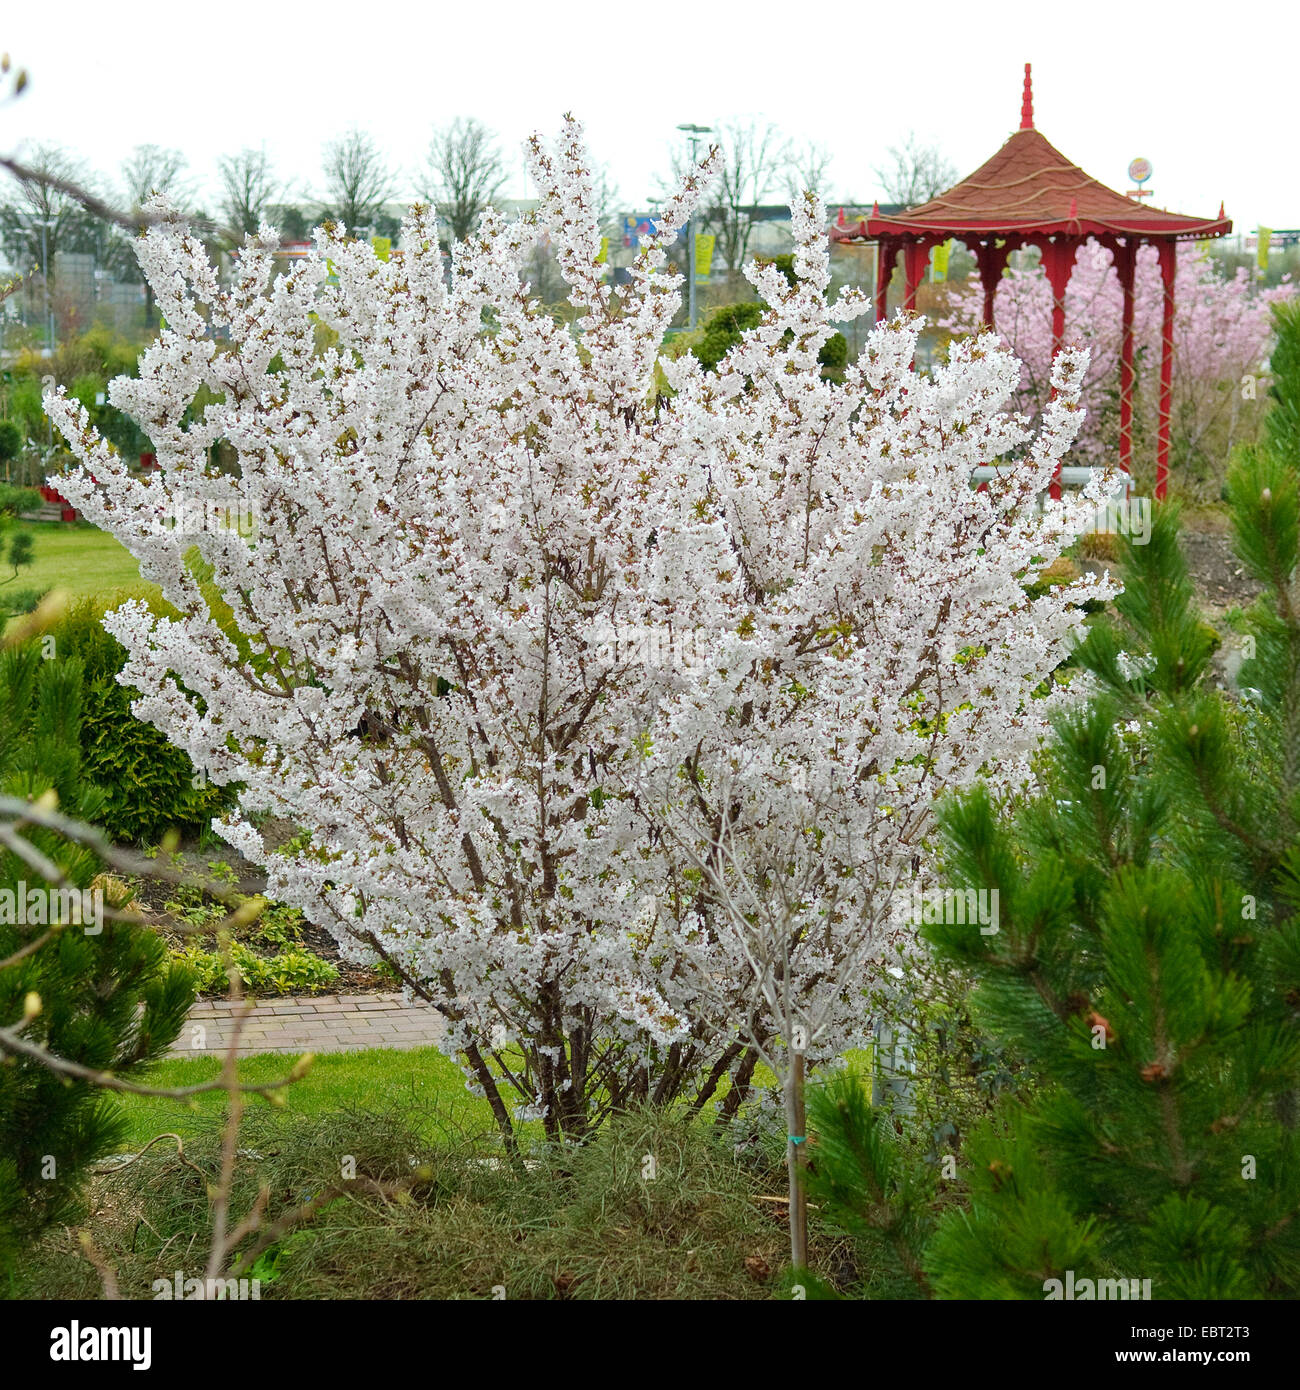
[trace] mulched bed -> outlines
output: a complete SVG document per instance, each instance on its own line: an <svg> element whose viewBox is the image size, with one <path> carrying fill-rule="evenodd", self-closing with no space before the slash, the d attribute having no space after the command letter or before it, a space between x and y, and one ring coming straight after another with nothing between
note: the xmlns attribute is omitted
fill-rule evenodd
<svg viewBox="0 0 1300 1390"><path fill-rule="evenodd" d="M1247 607L1259 596L1259 585L1246 573L1233 552L1231 534L1206 531L1196 532L1188 531L1182 535L1182 548L1207 617L1211 619L1233 605Z"/></svg>
<svg viewBox="0 0 1300 1390"><path fill-rule="evenodd" d="M337 967L339 975L326 992L339 995L364 994L393 990L395 985L392 979L342 959L336 942L327 930L304 920L300 933L301 945ZM193 841L182 844L179 851L182 867L199 875L209 876L208 862L225 861L238 877L229 886L242 894L251 895L265 893L267 878L265 872L249 861L237 850L223 843L200 850ZM172 892L169 885L147 880L137 893L142 906L156 921L164 918L163 905ZM268 840L273 846L292 836L293 828L285 823L278 834L268 826ZM164 931L170 945L178 947L204 938ZM312 997L317 991L294 989L283 995L264 995L269 998ZM256 948L256 940L250 940L245 943ZM216 997L224 997L223 990Z"/></svg>

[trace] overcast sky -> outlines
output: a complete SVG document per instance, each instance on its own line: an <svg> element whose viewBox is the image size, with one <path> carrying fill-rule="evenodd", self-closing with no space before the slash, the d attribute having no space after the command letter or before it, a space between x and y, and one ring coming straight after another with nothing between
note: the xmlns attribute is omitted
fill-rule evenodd
<svg viewBox="0 0 1300 1390"><path fill-rule="evenodd" d="M1018 123L1023 62L1034 63L1036 125L1062 152L1104 183L1124 189L1128 160L1141 154L1153 162L1154 205L1209 217L1223 199L1237 229L1300 227L1300 186L1294 154L1299 14L1292 6L1223 8L1213 20L1157 1L996 7L941 3L891 10L873 5L655 5L485 0L469 4L190 4L183 0L56 0L50 5L7 6L0 42L31 77L28 93L0 111L0 144L13 151L43 140L66 146L99 170L114 171L133 145L147 142L180 148L210 190L217 156L262 143L299 196L318 189L321 145L355 124L370 130L405 172L403 195L412 193L432 128L460 115L475 115L498 131L518 170L508 193L529 196L517 148L533 129L552 134L568 109L585 121L593 156L609 164L625 206L645 209L681 121L710 125L740 117L773 121L787 138L824 144L832 153L833 198L868 202L879 191L873 169L910 130L940 146L963 175L991 155Z"/></svg>

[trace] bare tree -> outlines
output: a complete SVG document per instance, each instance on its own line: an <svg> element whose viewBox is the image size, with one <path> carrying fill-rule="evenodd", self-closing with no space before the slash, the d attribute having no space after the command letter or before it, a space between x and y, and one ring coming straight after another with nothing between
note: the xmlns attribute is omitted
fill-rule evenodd
<svg viewBox="0 0 1300 1390"><path fill-rule="evenodd" d="M436 131L430 145L424 197L435 205L452 241L463 241L474 228L480 215L499 195L506 182L507 171L494 134L477 119L457 117L451 124Z"/></svg>
<svg viewBox="0 0 1300 1390"><path fill-rule="evenodd" d="M888 161L874 170L887 200L910 207L926 202L950 188L957 180L957 171L937 146L921 144L914 132L909 132L902 145L888 148Z"/></svg>
<svg viewBox="0 0 1300 1390"><path fill-rule="evenodd" d="M21 273L43 266L51 287L55 280L55 258L59 252L99 251L102 233L81 202L66 191L65 185L87 186L89 181L84 165L63 149L53 145L39 145L32 152L23 168L28 177L20 177L0 207L0 239L10 263Z"/></svg>
<svg viewBox="0 0 1300 1390"><path fill-rule="evenodd" d="M222 210L230 227L238 234L256 233L280 187L265 149L257 150L246 148L236 155L221 157L218 168L222 191Z"/></svg>
<svg viewBox="0 0 1300 1390"><path fill-rule="evenodd" d="M153 193L167 194L173 201L187 199L191 190L191 182L185 175L189 160L178 150L151 144L137 145L121 167L121 178L127 207L134 211L139 210Z"/></svg>
<svg viewBox="0 0 1300 1390"><path fill-rule="evenodd" d="M788 153L785 174L785 184L787 195L792 203L806 192L812 192L827 200L829 196L829 171L832 159L829 149L810 140L801 148L791 148Z"/></svg>
<svg viewBox="0 0 1300 1390"><path fill-rule="evenodd" d="M395 179L373 137L367 132L354 128L326 147L323 166L325 175L327 215L350 231L372 226L395 189Z"/></svg>
<svg viewBox="0 0 1300 1390"><path fill-rule="evenodd" d="M165 194L174 205L188 202L193 190L191 181L184 176L189 162L181 151L150 144L136 146L121 166L121 181L125 197L124 205L136 214L154 193ZM115 233L111 265L121 280L145 283L145 324L152 324L154 317L154 297L152 288L142 273L129 239L119 232Z"/></svg>
<svg viewBox="0 0 1300 1390"><path fill-rule="evenodd" d="M717 254L732 275L738 273L746 261L757 209L779 184L788 164L788 152L773 124L760 127L753 122L723 124L713 142L723 150L724 164L698 211L699 229L715 235ZM674 154L672 184L677 185L690 171L690 156L681 149Z"/></svg>

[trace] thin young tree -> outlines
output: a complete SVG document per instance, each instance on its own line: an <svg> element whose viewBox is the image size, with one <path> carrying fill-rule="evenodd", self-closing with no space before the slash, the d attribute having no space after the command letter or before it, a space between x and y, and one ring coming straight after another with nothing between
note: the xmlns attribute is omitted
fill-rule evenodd
<svg viewBox="0 0 1300 1390"><path fill-rule="evenodd" d="M354 128L326 146L323 162L326 214L351 233L371 226L394 191L395 179L378 145L368 132Z"/></svg>
<svg viewBox="0 0 1300 1390"><path fill-rule="evenodd" d="M270 159L264 147L258 150L247 148L234 155L221 157L217 163L221 190L221 207L228 226L241 235L256 234L282 187L274 172Z"/></svg>
<svg viewBox="0 0 1300 1390"><path fill-rule="evenodd" d="M424 197L435 204L451 241L463 241L475 227L481 215L500 194L506 183L507 173L505 162L492 132L477 118L457 117L452 123L434 132L429 149Z"/></svg>

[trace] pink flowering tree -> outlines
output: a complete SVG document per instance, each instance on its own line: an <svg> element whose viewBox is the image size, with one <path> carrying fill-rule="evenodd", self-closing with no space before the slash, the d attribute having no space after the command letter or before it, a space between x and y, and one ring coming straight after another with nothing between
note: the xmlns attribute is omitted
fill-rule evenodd
<svg viewBox="0 0 1300 1390"><path fill-rule="evenodd" d="M138 244L167 327L110 395L155 441L159 470L138 478L61 391L46 403L81 464L60 485L86 516L121 539L179 614L165 619L129 603L106 620L131 654L120 679L144 692L135 706L218 784L241 783L239 809L216 828L268 873L268 889L332 932L350 960L385 962L447 1018L445 1045L491 1104L512 1153L518 1120L539 1116L552 1137L579 1137L611 1109L635 1100L739 1103L759 1056L831 1058L867 1032L862 995L871 962L904 928L890 910L897 884L925 868L933 799L981 774L1007 786L1021 776L1056 698L1043 684L1078 630L1078 602L1108 591L1091 578L1031 600L1022 587L1086 526L1088 507L1035 506L1076 428L1084 359L1071 353L1058 364L1059 395L1036 436L1006 408L1021 367L986 341L962 346L932 378L912 371L916 321L880 327L842 385L823 381L816 356L834 323L869 307L859 296L827 306L828 253L817 203L796 209L798 283L752 271L770 312L713 374L688 359L664 365L677 394L656 403L655 368L680 295L665 254L714 168L711 156L670 203L618 296L604 283L590 161L572 121L554 148L530 143L539 207L513 222L489 211L443 275L432 211L413 207L391 261L325 226L313 254L271 283L272 233L248 239L226 288L183 223L165 217ZM531 296L522 268L543 233L554 247L577 322L558 325ZM1005 457L996 488L970 491L971 467ZM176 526L175 516L220 516L223 506L253 526ZM216 473L208 452L221 439L238 452L239 474ZM278 848L262 832L269 815L302 830Z"/></svg>
<svg viewBox="0 0 1300 1390"><path fill-rule="evenodd" d="M1224 280L1211 257L1187 245L1178 249L1176 266L1171 465L1176 479L1195 472L1217 475L1234 441L1252 435L1258 413L1241 391L1243 376L1258 374L1271 349L1271 304L1294 294L1290 283L1256 292L1245 269ZM1122 294L1110 251L1093 240L1081 247L1066 293L1066 339L1087 348L1090 359L1081 399L1088 413L1073 450L1073 461L1113 465L1118 455L1118 395ZM1038 412L1050 397L1052 295L1041 266L1010 269L999 284L993 312L997 331L1024 365L1016 403L1028 413ZM1154 442L1157 426L1163 290L1154 247L1142 247L1138 253L1134 288L1135 442ZM979 331L983 292L976 279L954 287L938 325L957 335Z"/></svg>

